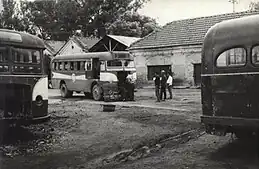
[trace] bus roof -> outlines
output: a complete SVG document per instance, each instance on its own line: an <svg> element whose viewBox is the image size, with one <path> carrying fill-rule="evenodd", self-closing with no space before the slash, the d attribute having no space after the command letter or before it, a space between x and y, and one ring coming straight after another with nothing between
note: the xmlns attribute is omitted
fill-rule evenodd
<svg viewBox="0 0 259 169"><path fill-rule="evenodd" d="M53 60L73 60L77 59L82 60L80 59L95 58L100 58L100 60L111 60L116 59L116 55L122 54L128 56L124 59L133 59L129 52L127 51L115 51L111 52L96 52L82 53L74 54L62 55L58 55L53 58ZM115 56L113 55L114 53L115 55ZM119 58L122 59L124 58Z"/></svg>
<svg viewBox="0 0 259 169"><path fill-rule="evenodd" d="M45 46L43 40L38 37L24 32L20 32L12 30L4 29L0 29L0 44L11 45L19 46L23 47L34 48L38 48L45 49Z"/></svg>
<svg viewBox="0 0 259 169"><path fill-rule="evenodd" d="M248 16L236 19L232 19L224 21L221 22L216 24L210 28L205 36L204 43L204 45L211 48L215 45L221 44L220 45L224 46L224 48L241 45L255 41L255 42L259 42L259 15L251 15L253 16Z"/></svg>

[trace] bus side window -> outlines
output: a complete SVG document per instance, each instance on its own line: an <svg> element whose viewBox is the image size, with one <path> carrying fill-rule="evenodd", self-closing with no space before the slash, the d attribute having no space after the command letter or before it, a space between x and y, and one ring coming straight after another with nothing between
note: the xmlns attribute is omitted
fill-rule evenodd
<svg viewBox="0 0 259 169"><path fill-rule="evenodd" d="M216 66L219 67L237 66L242 66L246 64L246 50L243 48L233 48L225 51L218 56L216 62Z"/></svg>
<svg viewBox="0 0 259 169"><path fill-rule="evenodd" d="M259 64L259 46L254 46L252 49L252 63L257 64Z"/></svg>
<svg viewBox="0 0 259 169"><path fill-rule="evenodd" d="M105 63L106 62L102 61L100 63L100 69L101 71L105 71Z"/></svg>
<svg viewBox="0 0 259 169"><path fill-rule="evenodd" d="M62 62L59 62L59 70L63 70L63 66L64 67Z"/></svg>
<svg viewBox="0 0 259 169"><path fill-rule="evenodd" d="M85 64L85 70L89 71L92 70L92 66L91 61L86 61Z"/></svg>
<svg viewBox="0 0 259 169"><path fill-rule="evenodd" d="M70 62L70 70L74 70L74 62Z"/></svg>
<svg viewBox="0 0 259 169"><path fill-rule="evenodd" d="M82 61L80 63L80 70L83 70L81 71L85 70L85 63L86 62Z"/></svg>
<svg viewBox="0 0 259 169"><path fill-rule="evenodd" d="M77 61L76 64L76 68L74 68L78 71L80 71L80 61Z"/></svg>
<svg viewBox="0 0 259 169"><path fill-rule="evenodd" d="M69 70L69 63L68 62L64 62L64 70Z"/></svg>

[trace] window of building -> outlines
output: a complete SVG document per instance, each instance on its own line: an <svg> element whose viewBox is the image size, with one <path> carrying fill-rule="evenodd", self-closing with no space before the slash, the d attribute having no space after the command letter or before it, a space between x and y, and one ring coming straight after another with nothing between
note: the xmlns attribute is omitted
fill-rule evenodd
<svg viewBox="0 0 259 169"><path fill-rule="evenodd" d="M246 64L246 50L243 48L233 48L225 51L219 55L216 61L216 65L217 67L221 67L238 66L242 66Z"/></svg>

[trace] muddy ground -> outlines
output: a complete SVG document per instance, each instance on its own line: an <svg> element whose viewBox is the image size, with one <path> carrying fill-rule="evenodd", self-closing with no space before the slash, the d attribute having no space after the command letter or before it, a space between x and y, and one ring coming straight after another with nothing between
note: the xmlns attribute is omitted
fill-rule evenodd
<svg viewBox="0 0 259 169"><path fill-rule="evenodd" d="M74 98L64 100L59 97L58 91L50 90L50 97L49 112L51 115L51 120L47 123L20 128L14 128L9 131L1 141L0 152L1 152L0 165L0 169L75 169L90 169L105 168L117 169L146 168L150 169L193 168L197 169L204 168L216 169L225 168L255 169L259 168L258 148L256 142L251 141L247 142L242 142L237 140L229 135L225 137L212 136L205 134L199 118L201 114L200 95L200 91L196 89L182 89L174 90L174 99L159 103L155 102L154 93L152 89L141 89L136 92L136 102L116 103L116 108L114 112L103 112L102 102L96 102L86 99L80 94L73 97Z"/></svg>

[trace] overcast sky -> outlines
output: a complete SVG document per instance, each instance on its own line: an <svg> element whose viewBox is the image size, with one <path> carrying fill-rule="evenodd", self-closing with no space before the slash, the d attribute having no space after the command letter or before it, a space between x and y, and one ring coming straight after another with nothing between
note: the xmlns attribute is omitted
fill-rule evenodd
<svg viewBox="0 0 259 169"><path fill-rule="evenodd" d="M196 17L213 15L217 14L230 13L233 11L233 7L232 3L229 2L229 0L151 0L151 2L148 2L139 12L146 15L156 19L159 24L163 25L174 20L184 19ZM238 12L247 10L251 1L255 1L253 0L238 0L239 2L236 6L236 11Z"/></svg>

